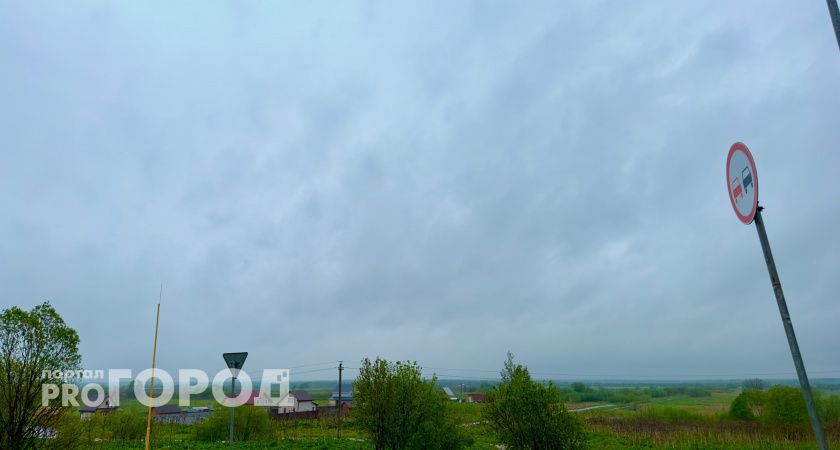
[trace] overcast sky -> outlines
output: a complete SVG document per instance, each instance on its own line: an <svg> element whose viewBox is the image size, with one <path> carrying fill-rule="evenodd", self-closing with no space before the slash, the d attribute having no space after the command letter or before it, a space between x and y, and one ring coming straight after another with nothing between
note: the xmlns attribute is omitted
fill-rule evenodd
<svg viewBox="0 0 840 450"><path fill-rule="evenodd" d="M245 369L297 367L293 379L335 377L335 360L356 368L365 356L417 360L430 374L495 377L509 349L538 376L569 379L626 378L795 377L793 366L754 226L739 223L727 198L724 164L731 143L743 140L755 155L767 227L810 377L840 377L840 259L840 152L840 57L824 0L807 1L703 2L251 2L1 3L0 41L0 306L31 307L47 299L79 334L85 368L146 368L151 359L155 306L163 283L158 362L162 368L221 369L224 351L249 351Z"/></svg>

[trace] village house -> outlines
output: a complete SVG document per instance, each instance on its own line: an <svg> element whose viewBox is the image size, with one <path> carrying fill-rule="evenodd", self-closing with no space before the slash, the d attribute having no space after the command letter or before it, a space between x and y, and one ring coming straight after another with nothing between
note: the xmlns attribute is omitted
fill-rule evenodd
<svg viewBox="0 0 840 450"><path fill-rule="evenodd" d="M341 396L339 398L339 394L337 391L333 393L329 400L329 406L334 407L338 406L340 402L342 407L352 407L353 405L352 388L347 388L349 389L342 388Z"/></svg>
<svg viewBox="0 0 840 450"><path fill-rule="evenodd" d="M459 402L459 399L455 394L450 387L443 387L442 389L447 397L452 401L455 402Z"/></svg>
<svg viewBox="0 0 840 450"><path fill-rule="evenodd" d="M272 404L270 397L266 394L262 394L260 390L255 390L250 393L245 403L247 405L251 405L262 408L268 410L271 408ZM226 399L227 402L230 399Z"/></svg>
<svg viewBox="0 0 840 450"><path fill-rule="evenodd" d="M213 409L205 406L206 407L193 407L186 411L185 410L185 414L183 424L191 424L199 422L208 418L213 413Z"/></svg>
<svg viewBox="0 0 840 450"><path fill-rule="evenodd" d="M472 393L467 395L467 402L470 403L486 403L487 399L485 394L479 393Z"/></svg>
<svg viewBox="0 0 840 450"><path fill-rule="evenodd" d="M213 410L208 407L194 407L184 411L179 405L168 404L151 409L155 422L162 423L169 423L192 424L206 419L211 415Z"/></svg>
<svg viewBox="0 0 840 450"><path fill-rule="evenodd" d="M84 404L79 408L80 418L83 420L89 420L93 415L97 413L102 414L107 414L119 407L111 404L109 396L105 395L99 403L89 406Z"/></svg>
<svg viewBox="0 0 840 450"><path fill-rule="evenodd" d="M155 422L162 423L183 423L185 418L185 411L178 405L168 404L152 408L152 414Z"/></svg>
<svg viewBox="0 0 840 450"><path fill-rule="evenodd" d="M314 401L313 397L307 392L302 390L294 390L287 395L294 405L289 406L278 406L276 411L280 414L299 412L313 412L317 410L317 405ZM283 403L288 403L284 401Z"/></svg>

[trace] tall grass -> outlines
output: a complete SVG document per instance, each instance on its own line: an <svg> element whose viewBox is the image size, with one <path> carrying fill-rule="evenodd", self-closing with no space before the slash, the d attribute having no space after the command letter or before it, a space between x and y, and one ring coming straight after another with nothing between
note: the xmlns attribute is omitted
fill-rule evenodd
<svg viewBox="0 0 840 450"><path fill-rule="evenodd" d="M811 428L806 424L767 425L749 421L739 421L729 420L724 416L706 416L674 408L657 408L644 408L635 414L621 415L592 414L584 416L589 430L596 433L607 433L624 437L634 445L662 448L733 449L784 449L813 448L815 444ZM827 437L834 446L840 444L840 422L831 422L825 428Z"/></svg>

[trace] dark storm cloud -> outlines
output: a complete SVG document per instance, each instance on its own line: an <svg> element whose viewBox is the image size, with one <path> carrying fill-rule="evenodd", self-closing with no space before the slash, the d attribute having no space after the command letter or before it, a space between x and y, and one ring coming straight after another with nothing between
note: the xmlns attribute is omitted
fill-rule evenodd
<svg viewBox="0 0 840 450"><path fill-rule="evenodd" d="M147 364L156 291L164 283L160 362L165 367L217 368L221 351L249 350L251 367L283 367L376 355L417 361L428 367L496 370L509 349L537 373L613 377L794 375L754 230L737 223L726 198L723 164L728 146L743 139L755 152L767 222L807 364L815 376L838 376L835 318L840 314L831 282L838 269L836 156L839 59L823 5L749 4L588 3L584 6L462 4L439 7L371 2L348 5L250 7L92 4L62 11L12 4L0 20L1 98L0 215L3 303L27 306L48 298L80 333L85 366L141 368Z"/></svg>

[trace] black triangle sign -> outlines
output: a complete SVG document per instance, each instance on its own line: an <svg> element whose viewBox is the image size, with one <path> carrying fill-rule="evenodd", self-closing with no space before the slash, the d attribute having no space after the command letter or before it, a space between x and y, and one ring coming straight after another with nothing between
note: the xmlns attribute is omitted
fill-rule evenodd
<svg viewBox="0 0 840 450"><path fill-rule="evenodd" d="M238 352L234 353L223 353L223 357L228 367L231 371L234 377L236 377L241 369L248 355L248 352Z"/></svg>

